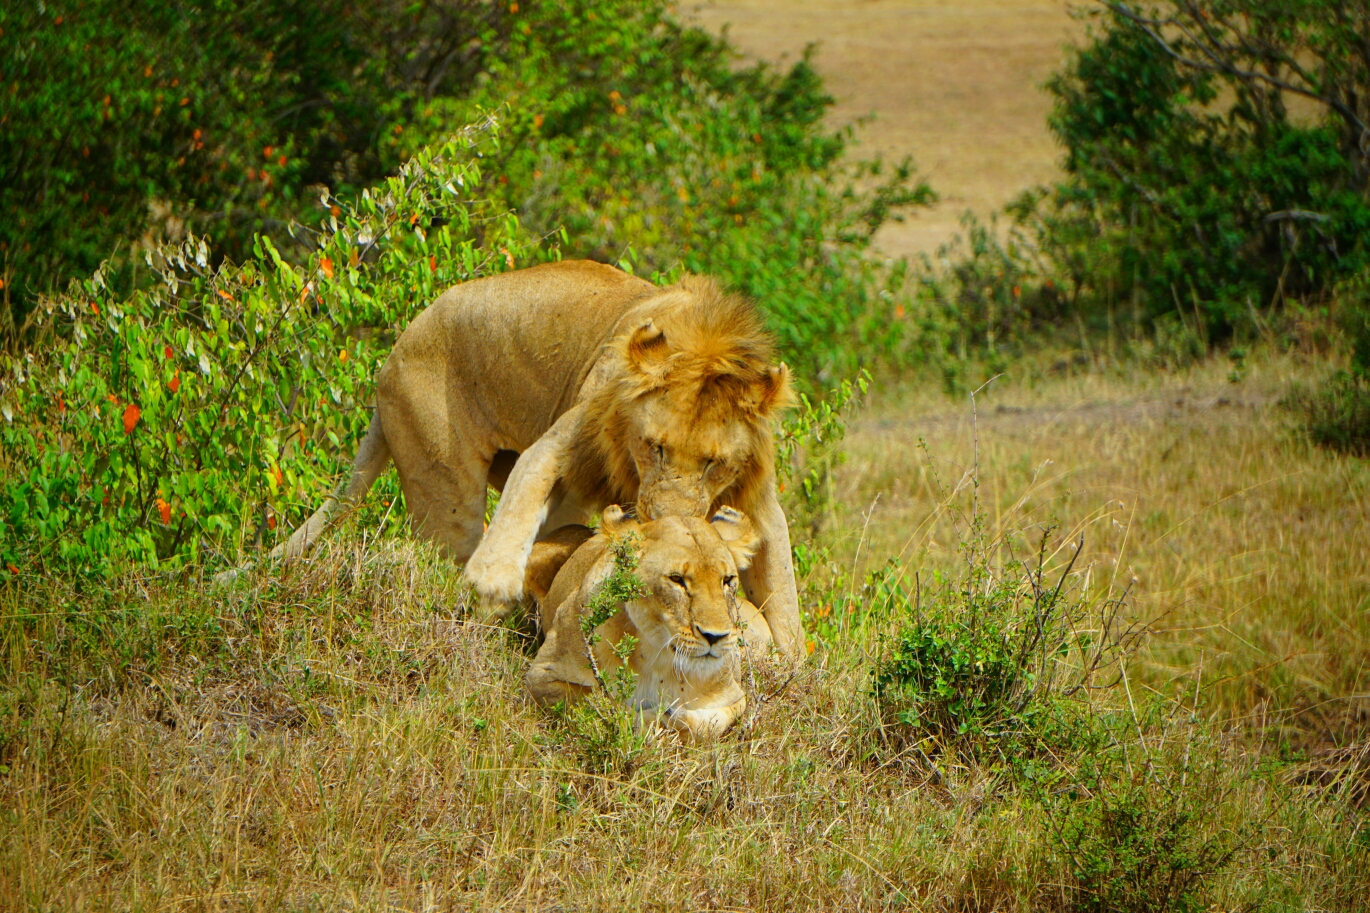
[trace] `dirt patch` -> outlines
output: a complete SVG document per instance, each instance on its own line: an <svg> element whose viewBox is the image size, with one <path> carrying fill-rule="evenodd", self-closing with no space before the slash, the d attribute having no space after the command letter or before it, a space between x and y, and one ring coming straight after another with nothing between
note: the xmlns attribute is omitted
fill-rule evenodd
<svg viewBox="0 0 1370 913"><path fill-rule="evenodd" d="M983 218L996 211L1025 188L1057 178L1060 152L1046 126L1051 100L1040 87L1064 59L1064 47L1081 29L1058 0L722 0L681 8L686 15L716 31L726 27L736 46L749 58L792 63L809 43L819 43L816 64L838 102L830 116L835 125L845 125L873 113L877 119L860 130L860 153L880 152L893 161L909 155L943 199L934 209L881 229L877 247L891 256L934 251L959 231L959 218L966 209Z"/></svg>

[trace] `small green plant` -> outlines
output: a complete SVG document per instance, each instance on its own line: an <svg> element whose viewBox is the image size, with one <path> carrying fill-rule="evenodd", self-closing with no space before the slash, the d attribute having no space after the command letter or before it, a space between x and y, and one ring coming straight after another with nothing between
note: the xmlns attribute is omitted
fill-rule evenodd
<svg viewBox="0 0 1370 913"><path fill-rule="evenodd" d="M640 559L640 536L630 532L613 538L609 544L613 559L612 568L581 611L580 626L587 661L599 687L559 714L573 747L587 770L598 773L626 775L634 769L650 740L649 728L643 726L642 715L631 704L638 677L628 662L639 641L633 635L625 634L611 648L619 664L606 676L595 657L595 647L601 639L596 629L620 611L625 603L639 598L647 592L636 572Z"/></svg>
<svg viewBox="0 0 1370 913"><path fill-rule="evenodd" d="M1338 371L1322 385L1313 391L1298 386L1285 398L1284 404L1299 414L1302 427L1312 441L1321 446L1362 457L1370 456L1370 380L1349 371Z"/></svg>
<svg viewBox="0 0 1370 913"><path fill-rule="evenodd" d="M1144 745L1129 744L1117 738L1098 740L1091 750L1074 752L1078 764L1070 771L1036 784L1033 789L1047 814L1052 848L1063 857L1071 877L1065 891L1068 908L1079 913L1151 913L1158 910L1191 913L1211 909L1207 887L1249 849L1254 832L1250 821L1234 828L1222 819L1244 785L1245 775L1235 776L1215 746L1203 743L1197 732L1182 730L1156 737L1163 750L1146 755ZM1135 722L1115 714L1115 721L1124 731Z"/></svg>
<svg viewBox="0 0 1370 913"><path fill-rule="evenodd" d="M872 669L872 692L890 737L900 744L928 740L944 748L993 751L1006 740L1020 739L1048 703L1095 686L1101 674L1135 638L1135 629L1119 627L1119 614L1126 596L1094 602L1078 592L1072 573L1084 542L1079 539L1064 567L1049 571L1050 529L1041 534L1034 564L1013 559L993 560L990 554L1008 543L990 543L982 530L975 528L962 549L968 566L959 580L937 575L927 592L903 593L886 591L885 600L912 612Z"/></svg>
<svg viewBox="0 0 1370 913"><path fill-rule="evenodd" d="M833 473L846 459L841 443L845 435L847 421L860 404L869 387L870 373L862 369L851 379L843 379L826 398L813 399L806 393L800 393L798 406L782 422L776 433L776 459L778 486L784 498L790 525L807 529L812 540L835 506L833 487Z"/></svg>

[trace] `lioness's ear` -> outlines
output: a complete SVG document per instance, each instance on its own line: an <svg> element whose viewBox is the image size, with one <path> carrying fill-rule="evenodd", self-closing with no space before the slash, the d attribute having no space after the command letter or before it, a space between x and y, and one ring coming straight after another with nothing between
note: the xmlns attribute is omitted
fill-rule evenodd
<svg viewBox="0 0 1370 913"><path fill-rule="evenodd" d="M739 571L747 569L760 545L761 539L752 521L743 513L733 508L724 506L720 508L710 520L710 524L719 534L731 553Z"/></svg>
<svg viewBox="0 0 1370 913"><path fill-rule="evenodd" d="M760 382L757 409L759 415L766 418L778 411L792 405L794 399L790 381L790 372L787 366L782 362L768 369Z"/></svg>
<svg viewBox="0 0 1370 913"><path fill-rule="evenodd" d="M628 362L631 367L645 372L664 358L668 350L665 333L650 319L631 334L628 341L626 352Z"/></svg>
<svg viewBox="0 0 1370 913"><path fill-rule="evenodd" d="M609 536L617 536L632 531L638 530L640 526L634 507L624 508L618 505L610 505L604 509L601 515L600 530Z"/></svg>

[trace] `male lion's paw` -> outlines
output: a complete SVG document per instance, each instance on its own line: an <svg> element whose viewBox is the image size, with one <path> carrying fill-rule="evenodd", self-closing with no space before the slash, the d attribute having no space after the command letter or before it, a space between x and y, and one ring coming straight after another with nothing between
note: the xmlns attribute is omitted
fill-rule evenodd
<svg viewBox="0 0 1370 913"><path fill-rule="evenodd" d="M505 602L484 597L478 597L476 609L476 616L479 621L484 624L494 625L502 623L510 617L518 606L518 602Z"/></svg>
<svg viewBox="0 0 1370 913"><path fill-rule="evenodd" d="M479 601L480 615L484 618L504 619L520 601L523 595L524 571L523 562L509 556L486 559L478 549L468 562L465 571L466 580L473 586Z"/></svg>

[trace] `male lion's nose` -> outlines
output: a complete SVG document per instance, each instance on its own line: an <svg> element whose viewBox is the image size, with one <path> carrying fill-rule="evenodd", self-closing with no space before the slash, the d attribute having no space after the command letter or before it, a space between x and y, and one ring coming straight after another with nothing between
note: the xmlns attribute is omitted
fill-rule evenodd
<svg viewBox="0 0 1370 913"><path fill-rule="evenodd" d="M699 635L711 646L716 644L727 636L729 632L717 632L706 630L696 625L695 628Z"/></svg>

